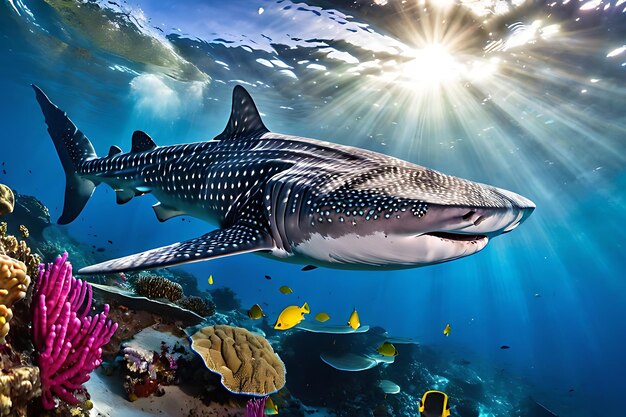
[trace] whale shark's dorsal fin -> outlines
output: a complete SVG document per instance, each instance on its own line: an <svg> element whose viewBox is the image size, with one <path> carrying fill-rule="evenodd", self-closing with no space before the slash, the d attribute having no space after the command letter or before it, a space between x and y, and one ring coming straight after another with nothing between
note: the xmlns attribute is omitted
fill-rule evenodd
<svg viewBox="0 0 626 417"><path fill-rule="evenodd" d="M132 144L131 153L147 151L154 149L158 146L156 144L149 135L142 131L137 130L133 133L132 138Z"/></svg>
<svg viewBox="0 0 626 417"><path fill-rule="evenodd" d="M117 146L113 145L112 145L109 150L109 152L107 156L110 157L120 153L122 153L122 149Z"/></svg>
<svg viewBox="0 0 626 417"><path fill-rule="evenodd" d="M230 117L226 127L222 133L214 138L216 140L226 141L227 140L235 140L241 137L247 137L251 135L261 135L269 131L265 126L262 121L259 113L254 102L248 92L242 86L238 85L233 89L233 96L232 107Z"/></svg>

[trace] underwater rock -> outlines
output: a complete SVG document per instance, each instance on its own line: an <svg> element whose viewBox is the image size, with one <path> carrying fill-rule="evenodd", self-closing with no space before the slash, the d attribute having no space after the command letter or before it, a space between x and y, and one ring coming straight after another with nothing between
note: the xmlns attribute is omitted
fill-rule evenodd
<svg viewBox="0 0 626 417"><path fill-rule="evenodd" d="M356 373L341 371L323 364L320 358L320 352L326 352L338 355L348 352L363 350L364 346L370 346L371 352L375 353L376 343L380 342L367 333L339 335L303 332L286 333L277 349L289 372L289 390L297 398L309 406L322 407L328 407L336 411L341 410L342 416L363 416L369 410L374 409L377 404L369 401L384 397L377 384L382 377L381 372L381 367L376 367Z"/></svg>
<svg viewBox="0 0 626 417"><path fill-rule="evenodd" d="M16 260L5 255L0 255L0 346L6 343L5 339L10 329L9 321L13 318L13 312L11 309L14 304L25 297L27 291L31 281L26 272L26 267L23 262Z"/></svg>
<svg viewBox="0 0 626 417"><path fill-rule="evenodd" d="M203 297L195 296L185 296L176 303L184 308L192 311L196 313L201 316L205 317L212 316L216 311L216 307L213 301Z"/></svg>
<svg viewBox="0 0 626 417"><path fill-rule="evenodd" d="M77 392L84 391L83 383L89 379L89 374L101 364L102 346L106 345L117 328L117 324L107 319L109 306L105 304L103 312L89 317L92 301L92 290L90 284L84 281L75 279L72 275L72 266L67 260L67 252L56 259L55 263L41 266L33 295L33 337L42 386L42 404L45 409L50 410L56 407L55 397L70 405L76 405L80 402L76 396Z"/></svg>
<svg viewBox="0 0 626 417"><path fill-rule="evenodd" d="M396 394L400 393L400 386L399 386L393 382L388 380L380 380L378 384L382 391L386 394Z"/></svg>
<svg viewBox="0 0 626 417"><path fill-rule="evenodd" d="M14 195L11 189L7 186L3 184L0 184L0 216L3 216L7 214L12 213L14 209L15 199Z"/></svg>
<svg viewBox="0 0 626 417"><path fill-rule="evenodd" d="M191 347L203 360L208 369L220 375L222 384L225 388L234 393L258 396L266 396L279 390L285 385L286 377L285 365L266 339L245 329L230 326L220 325L204 327L191 336L192 343Z"/></svg>
<svg viewBox="0 0 626 417"><path fill-rule="evenodd" d="M236 296L235 292L231 288L227 287L217 288L210 291L213 300L218 310L223 311L229 311L238 310L242 308L240 300Z"/></svg>
<svg viewBox="0 0 626 417"><path fill-rule="evenodd" d="M29 401L41 395L41 386L38 367L33 366L22 366L4 370L0 375L0 416L5 417L24 417L28 415L27 406Z"/></svg>
<svg viewBox="0 0 626 417"><path fill-rule="evenodd" d="M340 355L335 355L327 353L323 353L319 356L323 361L335 369L342 371L355 372L367 370L375 367L379 364L377 361L365 355L361 355L352 353L347 353Z"/></svg>
<svg viewBox="0 0 626 417"><path fill-rule="evenodd" d="M134 285L135 292L139 295L152 299L166 299L172 302L175 302L183 297L183 290L181 285L166 278L159 276L141 276L135 280Z"/></svg>
<svg viewBox="0 0 626 417"><path fill-rule="evenodd" d="M110 302L115 302L122 306L129 308L135 311L144 311L160 317L182 322L186 325L193 325L201 323L204 319L203 317L194 312L176 304L167 301L155 300L140 296L117 287L92 283L93 290L100 297Z"/></svg>
<svg viewBox="0 0 626 417"><path fill-rule="evenodd" d="M313 321L307 322L302 322L296 326L296 328L302 330L315 333L338 334L363 333L367 332L371 328L367 325L363 325L355 329L347 325L325 325L325 324Z"/></svg>
<svg viewBox="0 0 626 417"><path fill-rule="evenodd" d="M43 231L51 225L49 212L46 206L35 197L15 192L15 205L12 213L3 218L9 225L8 233L16 235L20 232L19 227L21 225L27 227L30 237L38 241L44 241Z"/></svg>

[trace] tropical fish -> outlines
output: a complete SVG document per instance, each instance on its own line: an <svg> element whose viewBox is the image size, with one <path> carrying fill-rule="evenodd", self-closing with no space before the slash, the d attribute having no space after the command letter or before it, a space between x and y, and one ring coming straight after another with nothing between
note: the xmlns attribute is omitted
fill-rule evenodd
<svg viewBox="0 0 626 417"><path fill-rule="evenodd" d="M505 350L507 349L510 349L510 346L506 345L503 345L499 348Z"/></svg>
<svg viewBox="0 0 626 417"><path fill-rule="evenodd" d="M319 312L315 317L315 321L316 320L323 323L324 322L328 321L330 318L330 317L327 313L323 312Z"/></svg>
<svg viewBox="0 0 626 417"><path fill-rule="evenodd" d="M209 285L213 285L214 284L213 277L211 274L208 279L208 283Z"/></svg>
<svg viewBox="0 0 626 417"><path fill-rule="evenodd" d="M359 328L360 327L360 323L358 314L356 308L354 308L354 309L350 316L347 324L353 329L355 330Z"/></svg>
<svg viewBox="0 0 626 417"><path fill-rule="evenodd" d="M265 401L264 411L265 415L275 415L279 414L278 411L278 406L276 406L272 399L268 396Z"/></svg>
<svg viewBox="0 0 626 417"><path fill-rule="evenodd" d="M80 275L152 269L253 252L294 263L356 269L400 269L430 265L462 258L482 250L492 238L511 231L530 216L536 206L530 200L509 191L443 174L433 170L372 151L300 137L273 133L266 128L250 95L241 85L234 88L231 114L225 130L210 141L160 147L143 131L134 131L130 152L124 153L118 146L111 146L107 156L99 157L90 141L38 87L33 86L66 175L65 202L58 224L72 223L81 212L98 184L105 183L115 189L117 202L123 205L138 195L151 194L159 201L152 207L159 221L166 221L177 216L193 216L221 226L217 229L196 238L82 268Z"/></svg>
<svg viewBox="0 0 626 417"><path fill-rule="evenodd" d="M447 324L444 329L443 332L443 333L445 336L449 336L451 329L451 328L450 324Z"/></svg>
<svg viewBox="0 0 626 417"><path fill-rule="evenodd" d="M376 350L380 355L391 357L391 356L395 356L399 355L394 345L386 341L380 345Z"/></svg>
<svg viewBox="0 0 626 417"><path fill-rule="evenodd" d="M284 285L279 288L279 291L283 294L289 294L293 293L293 290L288 286Z"/></svg>
<svg viewBox="0 0 626 417"><path fill-rule="evenodd" d="M291 328L297 325L304 319L304 315L310 313L310 309L306 301L302 307L295 306L295 305L286 307L280 314L274 326L274 329L281 330L286 330Z"/></svg>
<svg viewBox="0 0 626 417"><path fill-rule="evenodd" d="M267 275L265 275L265 279L267 280L271 280L272 279L271 276Z"/></svg>
<svg viewBox="0 0 626 417"><path fill-rule="evenodd" d="M265 315L262 309L259 304L255 304L248 310L247 314L250 319L255 320L256 320L266 316Z"/></svg>

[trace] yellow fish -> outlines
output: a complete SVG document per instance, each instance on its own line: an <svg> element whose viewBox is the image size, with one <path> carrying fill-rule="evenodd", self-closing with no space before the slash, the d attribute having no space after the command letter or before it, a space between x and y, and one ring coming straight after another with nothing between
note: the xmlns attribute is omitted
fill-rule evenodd
<svg viewBox="0 0 626 417"><path fill-rule="evenodd" d="M445 336L449 336L451 329L451 328L450 324L447 324L443 331L443 333Z"/></svg>
<svg viewBox="0 0 626 417"><path fill-rule="evenodd" d="M272 397L267 397L266 401L265 402L264 411L265 415L277 415L278 413L278 406L276 406L271 398Z"/></svg>
<svg viewBox="0 0 626 417"><path fill-rule="evenodd" d="M259 319L266 316L263 311L259 304L255 304L248 310L247 314L250 319L255 320Z"/></svg>
<svg viewBox="0 0 626 417"><path fill-rule="evenodd" d="M279 291L283 294L289 294L293 293L293 290L288 286L281 286L279 289Z"/></svg>
<svg viewBox="0 0 626 417"><path fill-rule="evenodd" d="M360 327L360 323L358 314L355 307L354 309L350 316L347 324L353 329L356 330Z"/></svg>
<svg viewBox="0 0 626 417"><path fill-rule="evenodd" d="M399 355L394 345L386 341L380 345L376 350L379 354L385 356L390 357Z"/></svg>
<svg viewBox="0 0 626 417"><path fill-rule="evenodd" d="M208 279L208 283L209 285L213 285L214 281L213 282L213 277L211 274Z"/></svg>
<svg viewBox="0 0 626 417"><path fill-rule="evenodd" d="M330 317L327 313L323 312L319 312L315 317L315 321L316 320L323 323L324 322L328 321L330 318Z"/></svg>
<svg viewBox="0 0 626 417"><path fill-rule="evenodd" d="M281 330L286 330L291 328L295 326L301 322L304 318L304 314L310 314L310 309L306 301L302 307L295 306L295 305L286 307L280 314L274 326L274 329Z"/></svg>

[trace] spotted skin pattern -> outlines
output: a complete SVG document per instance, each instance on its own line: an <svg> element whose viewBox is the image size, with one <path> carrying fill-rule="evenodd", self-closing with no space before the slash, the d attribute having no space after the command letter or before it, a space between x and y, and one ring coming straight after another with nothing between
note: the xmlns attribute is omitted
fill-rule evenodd
<svg viewBox="0 0 626 417"><path fill-rule="evenodd" d="M249 252L257 252L292 262L343 268L404 268L443 262L472 254L483 248L489 238L511 230L528 217L534 208L532 202L512 192L454 177L395 158L367 150L311 139L272 133L265 126L250 95L241 86L234 88L231 115L225 130L211 141L160 147L144 132L137 131L133 134L131 152L126 153L112 146L107 157L98 158L88 140L58 108L36 87L37 96L68 177L68 189L72 178L85 184L86 190L66 189L66 203L60 221L67 223L77 216L97 184L106 183L115 189L118 203L125 204L136 196L151 194L159 201L153 207L158 219L164 221L179 215L189 215L217 224L219 229L194 239L83 268L79 273L101 273L155 268Z"/></svg>

